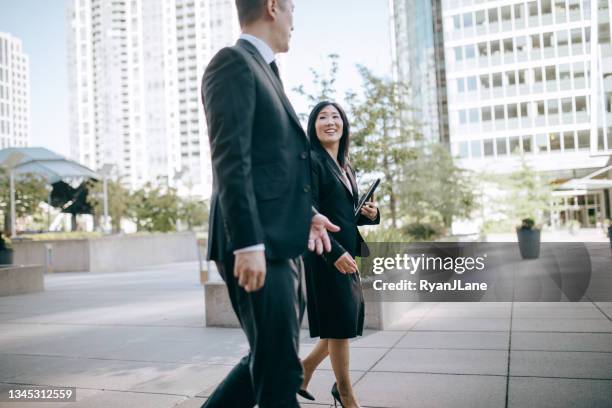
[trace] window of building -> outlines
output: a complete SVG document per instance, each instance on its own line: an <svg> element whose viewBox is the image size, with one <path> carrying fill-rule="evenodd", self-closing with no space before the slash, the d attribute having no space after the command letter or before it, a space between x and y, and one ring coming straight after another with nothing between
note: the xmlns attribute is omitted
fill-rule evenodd
<svg viewBox="0 0 612 408"><path fill-rule="evenodd" d="M498 18L498 8L492 8L488 10L489 25L490 24L497 24L499 19Z"/></svg>
<svg viewBox="0 0 612 408"><path fill-rule="evenodd" d="M517 20L523 19L524 18L523 3L519 3L514 5L514 18Z"/></svg>
<svg viewBox="0 0 612 408"><path fill-rule="evenodd" d="M484 10L480 10L475 12L475 18L476 26L479 27L484 27L485 23L486 23L486 19Z"/></svg>
<svg viewBox="0 0 612 408"><path fill-rule="evenodd" d="M497 152L497 156L506 156L508 152L507 145L507 140L504 136L504 138L497 138L496 141Z"/></svg>
<svg viewBox="0 0 612 408"><path fill-rule="evenodd" d="M494 143L493 139L487 139L483 141L484 155L485 157L489 157L494 156Z"/></svg>
<svg viewBox="0 0 612 408"><path fill-rule="evenodd" d="M499 54L500 52L500 44L499 40L495 40L490 43L491 55L491 56L495 56Z"/></svg>
<svg viewBox="0 0 612 408"><path fill-rule="evenodd" d="M488 56L488 50L486 41L481 43L478 43L478 54L480 58L487 58Z"/></svg>
<svg viewBox="0 0 612 408"><path fill-rule="evenodd" d="M479 140L473 140L475 141L471 141L471 154L472 158L481 158L482 156L482 152L481 141Z"/></svg>
<svg viewBox="0 0 612 408"><path fill-rule="evenodd" d="M517 76L518 84L520 85L524 85L526 82L526 70L524 69L522 69L517 71Z"/></svg>
<svg viewBox="0 0 612 408"><path fill-rule="evenodd" d="M543 33L543 47L546 48L552 48L553 46L553 33L551 32L547 33Z"/></svg>
<svg viewBox="0 0 612 408"><path fill-rule="evenodd" d="M559 66L559 79L561 82L570 80L570 68L569 64L562 64L560 65Z"/></svg>
<svg viewBox="0 0 612 408"><path fill-rule="evenodd" d="M530 135L524 135L522 138L523 152L526 153L531 153L533 152L532 147L532 136Z"/></svg>
<svg viewBox="0 0 612 408"><path fill-rule="evenodd" d="M457 89L458 93L463 93L465 90L464 78L460 78L458 79L457 80Z"/></svg>
<svg viewBox="0 0 612 408"><path fill-rule="evenodd" d="M610 43L611 40L610 25L609 23L600 23L598 27L598 40L600 44L605 44Z"/></svg>
<svg viewBox="0 0 612 408"><path fill-rule="evenodd" d="M532 1L528 3L529 12L529 16L532 17L537 17L538 15L538 6L537 1Z"/></svg>
<svg viewBox="0 0 612 408"><path fill-rule="evenodd" d="M466 59L470 59L475 58L475 46L473 45L467 45L465 48L465 57Z"/></svg>
<svg viewBox="0 0 612 408"><path fill-rule="evenodd" d="M552 66L547 66L545 67L546 81L556 81L556 66L554 65L550 65Z"/></svg>
<svg viewBox="0 0 612 408"><path fill-rule="evenodd" d="M562 112L565 114L571 114L572 112L572 98L563 98L561 101Z"/></svg>
<svg viewBox="0 0 612 408"><path fill-rule="evenodd" d="M541 0L541 9L542 15L552 14L552 4L551 0Z"/></svg>
<svg viewBox="0 0 612 408"><path fill-rule="evenodd" d="M528 102L524 102L520 104L520 113L523 118L529 117L528 116L528 107L529 103Z"/></svg>
<svg viewBox="0 0 612 408"><path fill-rule="evenodd" d="M480 79L481 89L489 89L490 87L490 82L488 73L483 75L480 75Z"/></svg>
<svg viewBox="0 0 612 408"><path fill-rule="evenodd" d="M564 0L555 0L555 18L557 23L564 22L566 21L566 1Z"/></svg>
<svg viewBox="0 0 612 408"><path fill-rule="evenodd" d="M527 48L527 37L523 36L521 36L516 38L516 50L518 54L525 52L526 52Z"/></svg>
<svg viewBox="0 0 612 408"><path fill-rule="evenodd" d="M541 152L541 153L548 152L548 139L547 134L540 134L536 135L536 151Z"/></svg>
<svg viewBox="0 0 612 408"><path fill-rule="evenodd" d="M508 71L504 74L506 75L506 80L508 85L512 86L516 85L516 72L514 71Z"/></svg>
<svg viewBox="0 0 612 408"><path fill-rule="evenodd" d="M470 91L476 91L477 89L477 81L476 76L471 76L467 78L467 90Z"/></svg>
<svg viewBox="0 0 612 408"><path fill-rule="evenodd" d="M540 67L535 67L537 68L533 68L534 82L536 83L540 83L543 81L542 68Z"/></svg>
<svg viewBox="0 0 612 408"><path fill-rule="evenodd" d="M521 154L520 143L520 138L517 136L511 136L513 137L509 137L509 150L511 154L515 155L519 155Z"/></svg>
<svg viewBox="0 0 612 408"><path fill-rule="evenodd" d="M473 108L469 110L469 119L470 123L478 123L479 121L479 113L477 108Z"/></svg>
<svg viewBox="0 0 612 408"><path fill-rule="evenodd" d="M502 22L505 23L510 23L512 18L511 11L511 6L505 6L501 8L501 14Z"/></svg>
<svg viewBox="0 0 612 408"><path fill-rule="evenodd" d="M588 150L590 147L590 131L588 130L581 130L577 132L578 149L583 150Z"/></svg>
<svg viewBox="0 0 612 408"><path fill-rule="evenodd" d="M544 101L536 101L537 109L537 115L540 116L544 116L545 114L545 108Z"/></svg>
<svg viewBox="0 0 612 408"><path fill-rule="evenodd" d="M494 107L495 115L495 120L504 120L505 117L504 110L505 112L504 105L497 105Z"/></svg>
<svg viewBox="0 0 612 408"><path fill-rule="evenodd" d="M576 46L582 44L582 30L579 28L575 29L572 29L571 32L571 39L572 45Z"/></svg>
<svg viewBox="0 0 612 408"><path fill-rule="evenodd" d="M462 158L468 158L469 156L469 146L467 141L464 141L459 143L459 157Z"/></svg>
<svg viewBox="0 0 612 408"><path fill-rule="evenodd" d="M462 47L454 47L455 59L455 61L459 62L463 60L462 49Z"/></svg>
<svg viewBox="0 0 612 408"><path fill-rule="evenodd" d="M517 104L509 104L507 107L508 115L508 119L514 119L518 118L518 108Z"/></svg>
<svg viewBox="0 0 612 408"><path fill-rule="evenodd" d="M577 62L576 64L575 62L573 66L574 70L574 79L584 79L585 74L584 71L584 63L582 62Z"/></svg>
<svg viewBox="0 0 612 408"><path fill-rule="evenodd" d="M492 119L491 107L482 107L481 109L482 121L491 121Z"/></svg>
<svg viewBox="0 0 612 408"><path fill-rule="evenodd" d="M561 149L561 143L560 134L558 133L551 133L549 136L550 143L550 147L551 151L560 151Z"/></svg>
<svg viewBox="0 0 612 408"><path fill-rule="evenodd" d="M563 132L564 149L566 152L569 151L575 150L575 135L573 131L569 131L571 132Z"/></svg>
<svg viewBox="0 0 612 408"><path fill-rule="evenodd" d="M530 36L531 41L531 45L532 49L539 50L541 46L540 35L541 34L534 34Z"/></svg>
<svg viewBox="0 0 612 408"><path fill-rule="evenodd" d="M502 74L500 73L493 73L492 76L493 87L502 87Z"/></svg>
<svg viewBox="0 0 612 408"><path fill-rule="evenodd" d="M587 112L586 97L587 96L579 96L575 98L576 102L576 112Z"/></svg>
<svg viewBox="0 0 612 408"><path fill-rule="evenodd" d="M463 14L463 20L464 28L469 28L473 26L473 18L472 13L467 13Z"/></svg>
<svg viewBox="0 0 612 408"><path fill-rule="evenodd" d="M508 38L503 40L504 53L509 54L513 54L514 50L514 43L513 38Z"/></svg>
<svg viewBox="0 0 612 408"><path fill-rule="evenodd" d="M466 110L459 110L459 120L460 124L465 124L467 123L467 119Z"/></svg>
<svg viewBox="0 0 612 408"><path fill-rule="evenodd" d="M557 41L557 45L560 47L568 46L569 42L568 38L568 34L567 30L560 30L562 31L557 31L556 36Z"/></svg>

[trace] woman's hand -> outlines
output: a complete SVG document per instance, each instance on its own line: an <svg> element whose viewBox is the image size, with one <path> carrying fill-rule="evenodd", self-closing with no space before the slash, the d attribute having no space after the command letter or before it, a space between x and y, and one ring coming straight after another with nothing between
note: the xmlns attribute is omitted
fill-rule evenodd
<svg viewBox="0 0 612 408"><path fill-rule="evenodd" d="M350 273L354 273L358 270L356 261L353 258L348 252L344 252L335 262L334 265L338 271L344 274Z"/></svg>
<svg viewBox="0 0 612 408"><path fill-rule="evenodd" d="M364 204L360 211L362 215L373 221L376 219L378 213L378 209L375 202L373 201L369 201L365 203Z"/></svg>

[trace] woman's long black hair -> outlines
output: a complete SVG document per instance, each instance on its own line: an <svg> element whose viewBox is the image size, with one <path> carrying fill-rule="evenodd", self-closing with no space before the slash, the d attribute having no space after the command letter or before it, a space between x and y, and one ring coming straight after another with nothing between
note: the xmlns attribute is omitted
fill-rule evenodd
<svg viewBox="0 0 612 408"><path fill-rule="evenodd" d="M311 148L323 151L325 151L318 138L316 132L316 120L321 110L330 105L335 107L339 112L343 125L342 135L339 144L338 155L337 160L340 167L346 170L348 163L348 156L350 137L350 126L346 114L340 105L335 102L329 101L322 101L314 107L309 116L307 128L307 134L310 140Z"/></svg>

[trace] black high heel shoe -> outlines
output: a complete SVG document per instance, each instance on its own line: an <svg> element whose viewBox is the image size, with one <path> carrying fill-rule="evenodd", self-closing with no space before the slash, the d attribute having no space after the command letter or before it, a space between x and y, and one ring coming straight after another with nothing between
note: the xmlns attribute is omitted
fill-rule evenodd
<svg viewBox="0 0 612 408"><path fill-rule="evenodd" d="M337 407L336 402L338 402L342 408L343 406L344 408L339 392L337 388L337 383L334 383L333 387L332 385L331 393L334 400L334 407Z"/></svg>
<svg viewBox="0 0 612 408"><path fill-rule="evenodd" d="M314 396L304 389L299 389L297 393L299 395L304 398L308 400L314 401L315 400Z"/></svg>

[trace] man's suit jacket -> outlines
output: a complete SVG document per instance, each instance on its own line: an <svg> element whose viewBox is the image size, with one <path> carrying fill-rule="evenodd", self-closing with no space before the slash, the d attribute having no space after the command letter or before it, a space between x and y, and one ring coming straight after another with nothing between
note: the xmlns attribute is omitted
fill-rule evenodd
<svg viewBox="0 0 612 408"><path fill-rule="evenodd" d="M299 256L306 248L311 216L311 187L309 143L297 116L285 94L281 82L253 45L241 39L234 46L221 49L210 62L203 77L202 96L208 125L213 171L213 191L211 202L209 230L208 259L221 261L234 250L262 243L266 246L266 259L287 259Z"/></svg>

